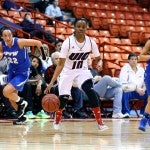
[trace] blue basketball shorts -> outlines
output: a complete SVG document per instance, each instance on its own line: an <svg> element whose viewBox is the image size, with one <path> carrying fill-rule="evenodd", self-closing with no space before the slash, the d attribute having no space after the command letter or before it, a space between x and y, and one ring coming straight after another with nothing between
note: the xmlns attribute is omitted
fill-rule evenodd
<svg viewBox="0 0 150 150"><path fill-rule="evenodd" d="M17 91L22 91L25 83L26 83L29 77L29 73L30 73L28 68L28 71L24 71L22 72L18 71L20 72L10 71L8 73L8 83L12 84Z"/></svg>

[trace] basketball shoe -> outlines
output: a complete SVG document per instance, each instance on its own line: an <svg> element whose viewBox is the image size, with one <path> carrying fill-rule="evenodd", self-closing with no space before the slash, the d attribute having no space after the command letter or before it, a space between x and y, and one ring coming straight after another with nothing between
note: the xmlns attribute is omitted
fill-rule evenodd
<svg viewBox="0 0 150 150"><path fill-rule="evenodd" d="M61 123L56 124L56 122L53 122L53 128L56 130L60 130L61 128Z"/></svg>
<svg viewBox="0 0 150 150"><path fill-rule="evenodd" d="M19 119L22 115L23 116L25 109L27 106L28 104L22 97L19 102L17 102L18 107L17 114L17 115Z"/></svg>
<svg viewBox="0 0 150 150"><path fill-rule="evenodd" d="M59 111L55 112L55 116L53 126L55 130L60 130L61 126L62 112L62 110L57 110Z"/></svg>
<svg viewBox="0 0 150 150"><path fill-rule="evenodd" d="M25 124L28 120L27 117L23 116L21 116L21 117L14 121L13 122L14 125L21 125Z"/></svg>
<svg viewBox="0 0 150 150"><path fill-rule="evenodd" d="M148 120L147 118L142 118L140 121L140 123L138 129L144 131L145 132L146 131L146 127Z"/></svg>
<svg viewBox="0 0 150 150"><path fill-rule="evenodd" d="M99 130L102 131L109 129L108 126L107 126L103 124L104 125L98 125Z"/></svg>

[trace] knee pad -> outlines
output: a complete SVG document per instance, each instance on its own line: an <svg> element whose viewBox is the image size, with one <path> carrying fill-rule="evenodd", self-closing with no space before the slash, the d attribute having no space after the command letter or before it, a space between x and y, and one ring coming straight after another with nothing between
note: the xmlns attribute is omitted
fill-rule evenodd
<svg viewBox="0 0 150 150"><path fill-rule="evenodd" d="M93 83L92 79L88 79L90 80L86 80L82 85L82 88L86 95L87 95L89 102L91 108L98 107L99 105L99 98L98 94L94 91L93 87Z"/></svg>
<svg viewBox="0 0 150 150"><path fill-rule="evenodd" d="M88 92L89 90L93 88L93 83L92 79L89 79L87 80L83 83L81 87L84 92Z"/></svg>
<svg viewBox="0 0 150 150"><path fill-rule="evenodd" d="M58 108L63 109L65 107L69 98L69 95L60 95L59 97L60 103L60 107Z"/></svg>

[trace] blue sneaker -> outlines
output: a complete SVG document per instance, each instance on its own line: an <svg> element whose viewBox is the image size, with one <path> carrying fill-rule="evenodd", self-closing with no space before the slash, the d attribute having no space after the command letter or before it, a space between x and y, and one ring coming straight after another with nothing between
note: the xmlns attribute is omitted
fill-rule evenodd
<svg viewBox="0 0 150 150"><path fill-rule="evenodd" d="M148 120L147 118L143 118L140 120L140 124L138 129L144 131L145 133L146 127Z"/></svg>
<svg viewBox="0 0 150 150"><path fill-rule="evenodd" d="M25 116L29 119L35 119L37 117L31 112L33 111L30 111L26 112Z"/></svg>
<svg viewBox="0 0 150 150"><path fill-rule="evenodd" d="M148 120L148 124L150 127L150 117Z"/></svg>
<svg viewBox="0 0 150 150"><path fill-rule="evenodd" d="M49 119L50 117L46 112L45 114L44 110L41 110L41 111L37 113L36 117L40 119Z"/></svg>

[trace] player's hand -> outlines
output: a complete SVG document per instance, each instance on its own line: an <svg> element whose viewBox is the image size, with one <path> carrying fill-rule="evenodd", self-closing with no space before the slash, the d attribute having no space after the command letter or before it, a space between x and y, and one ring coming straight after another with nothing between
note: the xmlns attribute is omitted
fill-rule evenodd
<svg viewBox="0 0 150 150"><path fill-rule="evenodd" d="M43 45L41 48L42 59L45 60L46 60L46 56L45 55Z"/></svg>
<svg viewBox="0 0 150 150"><path fill-rule="evenodd" d="M46 88L44 92L44 94L46 94L50 93L51 87L52 89L53 84L50 83Z"/></svg>

